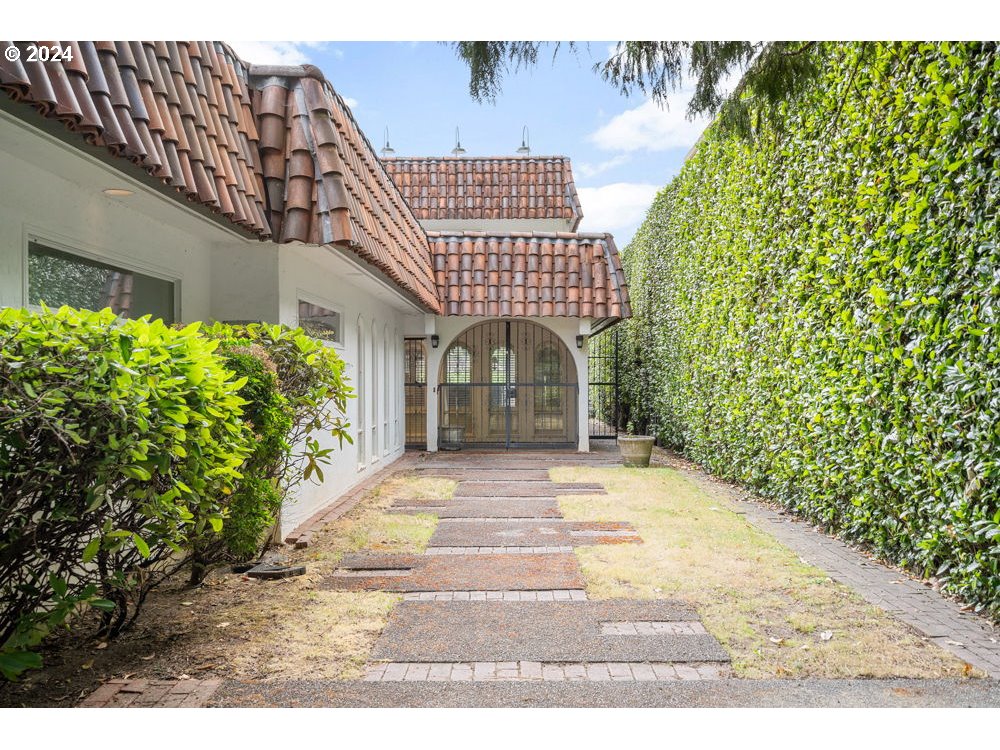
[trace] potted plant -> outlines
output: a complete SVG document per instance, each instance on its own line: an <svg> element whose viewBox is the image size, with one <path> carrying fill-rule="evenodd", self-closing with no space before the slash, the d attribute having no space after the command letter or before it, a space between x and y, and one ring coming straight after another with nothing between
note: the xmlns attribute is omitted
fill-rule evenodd
<svg viewBox="0 0 1000 750"><path fill-rule="evenodd" d="M634 423L629 422L626 429L627 434L618 436L618 442L624 467L648 467L655 438L647 435L634 435Z"/></svg>
<svg viewBox="0 0 1000 750"><path fill-rule="evenodd" d="M450 451L456 451L461 450L464 439L465 428L462 426L453 426L450 424L446 424L440 428L440 437L439 446L441 450Z"/></svg>

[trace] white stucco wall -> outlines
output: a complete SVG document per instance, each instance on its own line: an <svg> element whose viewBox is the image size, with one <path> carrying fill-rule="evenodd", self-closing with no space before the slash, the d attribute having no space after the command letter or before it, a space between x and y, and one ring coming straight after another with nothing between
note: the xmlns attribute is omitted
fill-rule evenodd
<svg viewBox="0 0 1000 750"><path fill-rule="evenodd" d="M400 301L398 295L375 280L364 275L338 251L306 246L284 246L279 255L279 321L291 325L297 324L297 300L301 298L340 312L343 327L342 342L334 346L347 364L347 374L353 387L363 391L363 398L352 398L347 408L355 444L341 448L330 436L318 436L322 445L336 447L332 463L324 468L324 484L303 483L295 500L286 504L282 516L282 532L286 533L366 477L380 470L403 455L403 391L402 387L404 316L416 310ZM359 323L362 334L360 343L364 348L364 383L359 387ZM364 439L359 434L363 423Z"/></svg>
<svg viewBox="0 0 1000 750"><path fill-rule="evenodd" d="M172 224L142 208L164 201L161 197L138 194L129 198L110 198L102 192L106 187L135 187L108 168L87 161L64 146L20 128L12 127L0 118L0 177L3 197L0 201L0 306L22 306L27 304L27 250L29 238L36 238L44 244L173 281L178 290L177 318L190 321L208 317L210 309L210 225L200 218L187 216L177 209L177 221Z"/></svg>

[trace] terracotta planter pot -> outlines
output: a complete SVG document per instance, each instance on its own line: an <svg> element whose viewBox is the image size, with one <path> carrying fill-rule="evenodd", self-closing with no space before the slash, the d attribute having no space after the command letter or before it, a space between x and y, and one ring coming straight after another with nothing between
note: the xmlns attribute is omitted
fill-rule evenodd
<svg viewBox="0 0 1000 750"><path fill-rule="evenodd" d="M655 438L651 436L619 436L618 443L622 457L624 466L629 467L648 467Z"/></svg>

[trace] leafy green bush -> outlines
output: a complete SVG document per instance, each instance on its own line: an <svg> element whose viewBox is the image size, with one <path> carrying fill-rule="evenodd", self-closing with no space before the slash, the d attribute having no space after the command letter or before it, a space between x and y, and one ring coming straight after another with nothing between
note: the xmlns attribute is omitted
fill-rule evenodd
<svg viewBox="0 0 1000 750"><path fill-rule="evenodd" d="M315 476L319 481L323 480L322 464L328 462L332 449L321 447L313 433L326 432L336 438L342 447L344 442L353 443L346 418L347 400L353 396L353 390L346 380L344 362L334 349L309 336L300 328L294 329L279 325L253 324L237 326L217 323L205 329L207 334L227 341L259 346L266 352L275 369L279 389L291 410L292 424L285 441L292 447L282 464L280 475L286 493L300 482Z"/></svg>
<svg viewBox="0 0 1000 750"><path fill-rule="evenodd" d="M630 357L624 394L629 409L656 426L659 437L719 474L745 483L755 490L915 571L941 578L945 589L1000 614L1000 290L1000 216L1000 54L995 43L834 45L823 82L785 114L781 133L762 127L753 143L724 137L710 128L678 177L658 196L643 226L624 254L636 316L626 327Z"/></svg>
<svg viewBox="0 0 1000 750"><path fill-rule="evenodd" d="M284 496L284 488L281 482L281 470L292 448L287 441L292 426L292 412L286 398L281 394L273 364L265 351L257 345L245 348L225 347L222 353L228 368L248 381L239 394L248 402L244 409L244 419L248 421L254 431L254 451L241 469L244 475L230 499L223 533L228 553L238 560L249 559L259 553L261 545L277 518Z"/></svg>
<svg viewBox="0 0 1000 750"><path fill-rule="evenodd" d="M280 481L282 466L291 449L286 439L291 429L291 408L279 391L275 368L267 354L260 346L230 338L222 340L218 352L225 367L245 382L238 394L244 401L243 418L253 432L253 449L240 469L242 476L227 499L224 511L225 519L220 533L203 535L195 540L191 568L191 583L200 583L214 563L230 560L249 560L259 553L280 510L284 494Z"/></svg>
<svg viewBox="0 0 1000 750"><path fill-rule="evenodd" d="M206 536L196 540L190 580L199 583L213 564L231 560L249 560L259 554L275 524L283 501L302 479L323 479L322 464L328 462L332 449L322 448L314 433L328 429L335 438L350 440L344 414L351 390L343 376L344 364L335 351L300 330L278 325L255 324L240 326L217 323L205 329L207 334L220 341L219 352L227 365L246 381L238 394L247 402L243 413L255 436L254 450L241 469L243 475L226 505L226 520L221 532L214 537Z"/></svg>
<svg viewBox="0 0 1000 750"><path fill-rule="evenodd" d="M251 452L249 433L241 418L244 401L236 393L245 383L234 379L214 352L219 343L198 334L198 323L177 331L156 320L118 320L110 311L84 312L63 308L38 314L16 309L0 310L0 650L3 673L9 677L38 660L29 653L49 632L86 604L103 610L102 631L113 636L133 618L148 591L181 564L192 540L222 529L224 500L241 477L239 469Z"/></svg>

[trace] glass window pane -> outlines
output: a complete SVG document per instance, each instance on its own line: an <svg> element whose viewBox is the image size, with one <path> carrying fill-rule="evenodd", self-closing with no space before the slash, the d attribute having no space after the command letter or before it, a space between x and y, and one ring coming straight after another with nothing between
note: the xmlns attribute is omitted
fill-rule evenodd
<svg viewBox="0 0 1000 750"><path fill-rule="evenodd" d="M169 324L175 322L174 300L176 287L172 282L120 268L30 242L29 247L28 304L39 305L43 302L50 307L68 306L95 311L109 307L120 317L135 318L148 314Z"/></svg>
<svg viewBox="0 0 1000 750"><path fill-rule="evenodd" d="M315 338L338 343L342 343L341 332L341 318L340 313L299 299L298 304L298 319L299 325L306 333Z"/></svg>
<svg viewBox="0 0 1000 750"><path fill-rule="evenodd" d="M453 383L471 383L471 355L468 349L460 345L455 345L447 352L445 363L445 382L450 384Z"/></svg>

